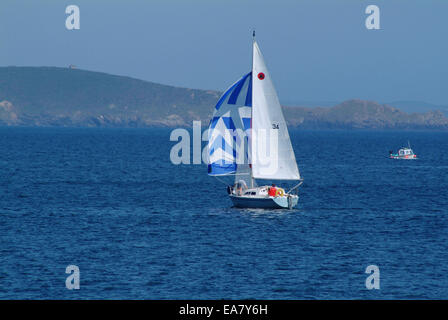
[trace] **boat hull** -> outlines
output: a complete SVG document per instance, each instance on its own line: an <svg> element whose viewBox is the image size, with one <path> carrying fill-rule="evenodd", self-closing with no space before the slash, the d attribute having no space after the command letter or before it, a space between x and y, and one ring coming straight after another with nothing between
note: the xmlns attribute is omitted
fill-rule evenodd
<svg viewBox="0 0 448 320"><path fill-rule="evenodd" d="M409 160L413 160L418 158L417 157L416 155L408 155L402 156L394 154L389 156L391 157L389 158L394 159Z"/></svg>
<svg viewBox="0 0 448 320"><path fill-rule="evenodd" d="M288 202L288 197L263 197L265 198L257 197L245 197L241 196L229 195L235 207L242 208L255 208L278 209L285 209L292 208L296 206L298 202L298 196L291 196L291 203Z"/></svg>

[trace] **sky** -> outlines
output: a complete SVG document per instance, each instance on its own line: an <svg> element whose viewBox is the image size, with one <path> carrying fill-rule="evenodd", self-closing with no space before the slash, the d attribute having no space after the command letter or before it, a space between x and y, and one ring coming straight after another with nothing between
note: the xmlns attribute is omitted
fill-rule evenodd
<svg viewBox="0 0 448 320"><path fill-rule="evenodd" d="M448 1L440 0L193 0L0 0L0 66L53 66L66 67L71 64L83 69L121 75L176 86L223 91L251 68L251 31L255 28L258 41L282 103L295 104L306 102L339 102L353 98L388 102L400 100L421 101L448 106ZM64 11L68 5L77 5L80 10L80 30L66 30L65 21L68 16ZM368 30L365 25L367 5L378 5L380 12L380 30Z"/></svg>

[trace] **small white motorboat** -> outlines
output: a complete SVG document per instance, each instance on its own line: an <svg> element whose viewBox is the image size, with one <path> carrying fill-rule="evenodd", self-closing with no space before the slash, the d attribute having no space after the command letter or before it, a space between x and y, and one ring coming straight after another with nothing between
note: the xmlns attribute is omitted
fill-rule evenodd
<svg viewBox="0 0 448 320"><path fill-rule="evenodd" d="M417 155L415 154L414 153L410 146L410 144L408 141L408 147L403 147L399 149L397 153L392 152L394 151L389 151L389 157L392 159L407 159L405 160L413 159L417 159Z"/></svg>

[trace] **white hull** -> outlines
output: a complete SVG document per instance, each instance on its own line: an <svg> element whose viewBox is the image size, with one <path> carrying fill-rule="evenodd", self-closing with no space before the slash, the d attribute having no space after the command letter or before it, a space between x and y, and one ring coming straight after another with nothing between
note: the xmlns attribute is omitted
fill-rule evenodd
<svg viewBox="0 0 448 320"><path fill-rule="evenodd" d="M417 156L416 155L408 156L402 156L390 155L390 158L393 159L410 160L416 160L417 158Z"/></svg>
<svg viewBox="0 0 448 320"><path fill-rule="evenodd" d="M235 207L244 208L251 208L284 209L293 208L297 205L298 201L298 196L294 195L274 197L241 196L233 195L231 193L230 197Z"/></svg>

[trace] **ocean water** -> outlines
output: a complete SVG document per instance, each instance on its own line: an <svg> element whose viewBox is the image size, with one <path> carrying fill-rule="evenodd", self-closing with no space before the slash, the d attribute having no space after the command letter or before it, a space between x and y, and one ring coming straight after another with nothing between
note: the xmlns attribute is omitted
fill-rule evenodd
<svg viewBox="0 0 448 320"><path fill-rule="evenodd" d="M290 131L298 163L305 181L301 189L298 209L289 210L252 210L232 208L223 183L206 175L205 165L173 165L169 159L170 148L176 143L169 141L170 129L58 129L0 128L0 299L428 299L448 299L448 133L420 132ZM395 150L409 140L420 159L413 161L389 160L388 150ZM377 265L380 270L380 290L367 290L365 285L367 265ZM66 290L66 267L73 264L80 268L80 290Z"/></svg>

